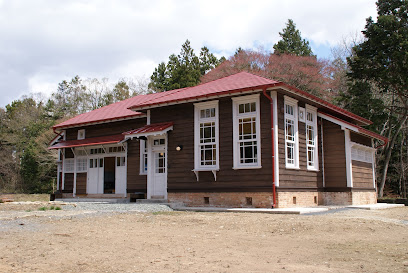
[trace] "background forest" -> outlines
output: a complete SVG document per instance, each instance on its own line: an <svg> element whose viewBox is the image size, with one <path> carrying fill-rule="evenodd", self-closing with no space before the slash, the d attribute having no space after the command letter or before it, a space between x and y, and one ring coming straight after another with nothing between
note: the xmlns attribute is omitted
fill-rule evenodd
<svg viewBox="0 0 408 273"><path fill-rule="evenodd" d="M404 0L377 1L378 16L376 20L368 17L362 40L343 41L341 46L333 48L331 60L320 59L314 55L307 40L303 39L293 20L288 20L286 27L280 33L281 39L271 49L253 50L238 48L233 56L218 58L204 46L196 56L188 40L182 45L180 53L170 55L168 61L159 64L149 79L122 79L113 85L106 79L82 79L77 75L69 81L62 81L55 92L48 98L41 94L31 94L23 97L0 109L0 192L47 193L53 192L56 178L55 153L46 148L55 135L51 129L53 125L77 115L133 96L155 92L163 92L174 89L193 86L243 71L269 78L282 81L329 101L372 121L372 125L367 128L389 138L389 142L377 149L377 181L379 198L384 194L406 197L408 180L408 54L408 3Z"/></svg>

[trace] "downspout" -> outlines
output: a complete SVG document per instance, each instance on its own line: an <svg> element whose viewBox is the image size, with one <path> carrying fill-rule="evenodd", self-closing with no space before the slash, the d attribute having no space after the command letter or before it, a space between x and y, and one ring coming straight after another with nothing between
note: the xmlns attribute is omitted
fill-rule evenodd
<svg viewBox="0 0 408 273"><path fill-rule="evenodd" d="M274 150L275 152L274 137L274 123L273 104L273 100L266 92L266 88L263 88L263 93L265 97L267 97L270 101L270 108L271 128L271 147L272 167L272 179L273 199L273 203L272 208L275 208L276 206L276 198L275 179L275 155Z"/></svg>

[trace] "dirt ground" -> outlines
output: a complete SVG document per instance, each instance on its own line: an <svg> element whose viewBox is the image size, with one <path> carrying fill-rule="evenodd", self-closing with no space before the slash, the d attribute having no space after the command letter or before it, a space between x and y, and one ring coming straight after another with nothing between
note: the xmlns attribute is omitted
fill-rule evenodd
<svg viewBox="0 0 408 273"><path fill-rule="evenodd" d="M0 204L0 272L408 272L408 207L372 211L360 210L347 210L334 213L311 215L283 215L236 213L203 213L181 212L140 213L133 212L123 213L87 213L83 211L62 210L58 211L38 211L39 204L20 205L16 204Z"/></svg>

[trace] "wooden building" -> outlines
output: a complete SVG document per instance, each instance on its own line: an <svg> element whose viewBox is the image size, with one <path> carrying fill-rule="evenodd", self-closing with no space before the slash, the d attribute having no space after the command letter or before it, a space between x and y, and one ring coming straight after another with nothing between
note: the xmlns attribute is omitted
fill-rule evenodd
<svg viewBox="0 0 408 273"><path fill-rule="evenodd" d="M386 143L387 139L363 128L371 122L312 95L283 83L242 72L237 74L193 87L146 95L140 95L78 116L54 126L54 131L58 134L51 144L49 149L59 149L58 172L58 190L64 198L76 197L99 198L129 198L134 195L150 199L166 199L170 202L179 201L191 206L278 207L367 204L376 203L375 160L374 138Z"/></svg>

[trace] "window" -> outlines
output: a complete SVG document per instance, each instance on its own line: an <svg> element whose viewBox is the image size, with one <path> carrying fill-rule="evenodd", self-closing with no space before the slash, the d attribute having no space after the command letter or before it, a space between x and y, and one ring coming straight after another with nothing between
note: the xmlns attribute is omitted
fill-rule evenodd
<svg viewBox="0 0 408 273"><path fill-rule="evenodd" d="M64 169L66 173L74 172L74 160L73 158L69 158L64 160Z"/></svg>
<svg viewBox="0 0 408 273"><path fill-rule="evenodd" d="M255 95L233 98L233 125L234 169L245 168L261 168L260 128L260 113L259 94Z"/></svg>
<svg viewBox="0 0 408 273"><path fill-rule="evenodd" d="M78 130L78 132L77 139L80 140L85 139L85 129L80 129L82 130Z"/></svg>
<svg viewBox="0 0 408 273"><path fill-rule="evenodd" d="M159 152L161 153L156 152L155 154L154 152L155 164L155 173L164 173L166 172L165 161L165 153L163 152Z"/></svg>
<svg viewBox="0 0 408 273"><path fill-rule="evenodd" d="M145 140L140 140L140 174L147 174L148 153L147 148L147 141Z"/></svg>
<svg viewBox="0 0 408 273"><path fill-rule="evenodd" d="M357 161L369 163L372 163L372 159L373 148L366 146L354 143L352 143L351 152L351 159Z"/></svg>
<svg viewBox="0 0 408 273"><path fill-rule="evenodd" d="M318 145L317 122L317 109L309 105L306 105L306 132L307 166L308 170L318 170Z"/></svg>
<svg viewBox="0 0 408 273"><path fill-rule="evenodd" d="M299 144L298 137L298 128L297 105L297 101L289 97L285 96L284 99L284 107L285 115L284 113L285 127L285 156L286 168L299 168L299 152L298 148Z"/></svg>
<svg viewBox="0 0 408 273"><path fill-rule="evenodd" d="M118 153L123 152L125 151L123 146L116 146L112 147L109 147L108 149L108 153Z"/></svg>
<svg viewBox="0 0 408 273"><path fill-rule="evenodd" d="M210 101L212 102L198 103L195 104L195 169L198 170L214 170L219 168L218 161L218 139L219 135L218 114L218 101Z"/></svg>
<svg viewBox="0 0 408 273"><path fill-rule="evenodd" d="M93 148L91 149L90 150L90 154L101 154L105 153L105 150L102 148Z"/></svg>
<svg viewBox="0 0 408 273"><path fill-rule="evenodd" d="M87 170L87 159L85 158L77 158L76 163L77 170L75 171L80 172L86 172Z"/></svg>
<svg viewBox="0 0 408 273"><path fill-rule="evenodd" d="M117 164L115 164L119 167L120 166L125 166L125 161L126 163L125 158L126 157L118 157L116 158Z"/></svg>

